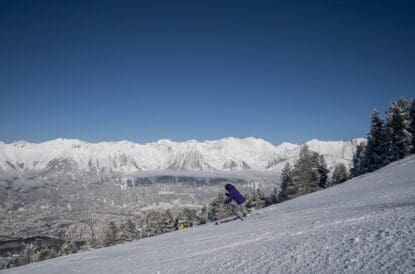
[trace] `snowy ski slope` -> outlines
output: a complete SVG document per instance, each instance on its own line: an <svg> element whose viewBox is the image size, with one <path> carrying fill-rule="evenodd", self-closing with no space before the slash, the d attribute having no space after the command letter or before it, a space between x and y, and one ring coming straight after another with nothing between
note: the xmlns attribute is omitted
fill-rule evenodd
<svg viewBox="0 0 415 274"><path fill-rule="evenodd" d="M77 254L32 264L4 271L4 273L204 273L389 273L415 273L415 155L373 173L359 177L337 186L261 210L243 222L235 221L219 225L209 224L107 248Z"/></svg>

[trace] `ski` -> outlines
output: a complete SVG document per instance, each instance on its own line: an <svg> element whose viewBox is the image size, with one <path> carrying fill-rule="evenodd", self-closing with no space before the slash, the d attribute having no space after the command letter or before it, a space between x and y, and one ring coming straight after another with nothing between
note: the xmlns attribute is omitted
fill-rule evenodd
<svg viewBox="0 0 415 274"><path fill-rule="evenodd" d="M242 218L239 217L235 215L236 216L232 216L215 221L215 224L218 225L220 224L229 222L239 220L244 221L245 219L246 218L255 214L254 212L249 211L249 213L245 216Z"/></svg>
<svg viewBox="0 0 415 274"><path fill-rule="evenodd" d="M215 221L215 224L218 225L220 224L229 222L234 221L239 219L240 220L244 220L242 219L241 219L237 216L233 216L229 217Z"/></svg>

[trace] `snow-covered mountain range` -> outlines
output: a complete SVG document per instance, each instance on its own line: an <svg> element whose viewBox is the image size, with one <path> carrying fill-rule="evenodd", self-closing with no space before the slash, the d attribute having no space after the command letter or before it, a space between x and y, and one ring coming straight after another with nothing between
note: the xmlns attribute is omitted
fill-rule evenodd
<svg viewBox="0 0 415 274"><path fill-rule="evenodd" d="M250 137L241 139L231 137L217 140L200 142L193 140L182 142L175 142L168 140L160 140L156 142L144 144L139 144L127 141L90 143L75 139L58 139L41 143L32 143L21 141L8 144L0 142L0 171L27 171L34 170L59 171L74 170L91 174L103 174L111 172L133 173L143 171L158 171L163 170L186 171L220 171L261 170L280 171L287 161L293 162L299 153L301 145L285 143L276 146L264 140ZM350 166L356 146L366 139L358 138L350 141L326 141L312 140L305 143L312 150L324 155L330 168L340 161Z"/></svg>

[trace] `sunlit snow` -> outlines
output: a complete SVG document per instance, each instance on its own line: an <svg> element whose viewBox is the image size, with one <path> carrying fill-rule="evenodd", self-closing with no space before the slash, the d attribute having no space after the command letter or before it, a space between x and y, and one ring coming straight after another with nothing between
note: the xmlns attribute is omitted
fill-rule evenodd
<svg viewBox="0 0 415 274"><path fill-rule="evenodd" d="M342 184L257 211L244 221L235 221L219 225L209 224L170 233L129 243L36 263L4 271L6 273L210 273L336 273L340 272L355 273L389 273L394 272L415 273L415 156L411 156L373 173L356 178Z"/></svg>

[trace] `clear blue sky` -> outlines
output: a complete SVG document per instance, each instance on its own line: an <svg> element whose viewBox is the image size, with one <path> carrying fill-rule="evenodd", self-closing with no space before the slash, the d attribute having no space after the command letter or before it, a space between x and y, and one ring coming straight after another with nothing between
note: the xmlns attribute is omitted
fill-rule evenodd
<svg viewBox="0 0 415 274"><path fill-rule="evenodd" d="M0 141L24 140L38 142L60 137L96 141L125 139L137 142L145 142L166 138L178 141L191 139L204 140L230 136L241 137L254 136L276 143L287 141L299 143L313 138L332 140L366 136L370 112L375 107L383 112L393 99L415 96L415 1L115 1L36 1L2 0L0 4Z"/></svg>

